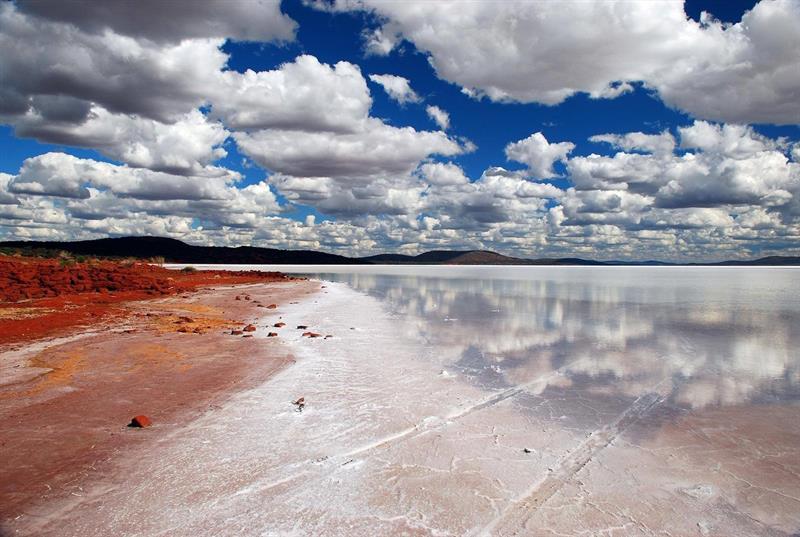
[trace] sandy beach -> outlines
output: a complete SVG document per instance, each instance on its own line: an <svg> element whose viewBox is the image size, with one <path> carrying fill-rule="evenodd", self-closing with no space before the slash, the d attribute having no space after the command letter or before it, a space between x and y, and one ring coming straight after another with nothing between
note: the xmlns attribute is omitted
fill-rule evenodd
<svg viewBox="0 0 800 537"><path fill-rule="evenodd" d="M265 325L265 318L280 318L283 306L313 293L320 285L301 280L276 281L211 287L199 286L199 276L191 276L195 281L186 283L167 298L147 299L125 290L100 299L80 294L50 297L4 309L2 322L7 341L0 349L0 419L4 425L0 447L0 534L37 534L32 528L58 504L82 496L86 486L140 445L147 449L200 416L212 412L236 393L257 385L294 360L279 339L285 330ZM152 419L152 426L144 430L127 427L133 416L142 414ZM30 341L17 342L22 324ZM241 332L251 322L256 328L251 332ZM37 332L45 337L30 337ZM279 336L266 338L269 332Z"/></svg>

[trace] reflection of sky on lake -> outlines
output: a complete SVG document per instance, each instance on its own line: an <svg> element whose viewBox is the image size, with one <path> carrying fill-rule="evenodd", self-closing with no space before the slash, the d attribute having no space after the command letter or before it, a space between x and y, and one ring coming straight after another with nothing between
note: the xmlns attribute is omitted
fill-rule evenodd
<svg viewBox="0 0 800 537"><path fill-rule="evenodd" d="M577 390L590 396L621 398L638 397L658 387L677 405L694 408L795 399L800 393L800 292L800 270L771 268L441 267L368 267L324 269L314 273L315 277L348 283L352 287L382 300L397 317L402 336L426 343L431 356L440 361L447 371L492 390L518 385L551 375L541 391Z"/></svg>

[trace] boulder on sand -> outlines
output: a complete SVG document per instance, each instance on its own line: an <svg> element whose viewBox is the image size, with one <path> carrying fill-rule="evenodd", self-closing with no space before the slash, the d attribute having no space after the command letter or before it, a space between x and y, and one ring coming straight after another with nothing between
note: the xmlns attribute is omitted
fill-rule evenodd
<svg viewBox="0 0 800 537"><path fill-rule="evenodd" d="M283 322L278 322L273 325L273 327L277 328L281 328L285 326L285 323Z"/></svg>
<svg viewBox="0 0 800 537"><path fill-rule="evenodd" d="M246 332L252 332L256 331L256 326L251 324L249 324L243 328L243 331Z"/></svg>

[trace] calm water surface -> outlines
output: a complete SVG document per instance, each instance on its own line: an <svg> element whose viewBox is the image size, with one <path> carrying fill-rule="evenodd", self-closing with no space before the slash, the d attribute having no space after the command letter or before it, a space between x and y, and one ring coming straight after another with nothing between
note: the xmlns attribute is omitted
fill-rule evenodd
<svg viewBox="0 0 800 537"><path fill-rule="evenodd" d="M418 321L416 339L427 342L431 353L446 353L453 357L449 367L472 382L494 388L512 385L549 369L562 371L580 388L599 395L635 397L663 382L670 384L670 401L685 408L797 400L800 388L800 270L792 268L542 267L436 267L314 267L292 267L288 269L325 280L341 282L381 300L399 318Z"/></svg>

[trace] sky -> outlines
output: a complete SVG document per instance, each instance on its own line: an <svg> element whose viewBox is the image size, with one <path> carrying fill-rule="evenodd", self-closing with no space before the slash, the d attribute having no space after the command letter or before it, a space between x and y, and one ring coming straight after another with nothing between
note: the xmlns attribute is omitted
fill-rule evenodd
<svg viewBox="0 0 800 537"><path fill-rule="evenodd" d="M73 240L136 235L167 236L195 244L313 249L353 256L392 252L414 254L436 249L485 249L516 256L637 260L708 261L800 253L800 0L727 1L723 0L517 1L259 0L9 1L0 2L0 240Z"/></svg>

